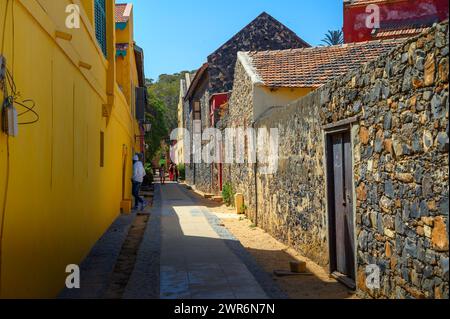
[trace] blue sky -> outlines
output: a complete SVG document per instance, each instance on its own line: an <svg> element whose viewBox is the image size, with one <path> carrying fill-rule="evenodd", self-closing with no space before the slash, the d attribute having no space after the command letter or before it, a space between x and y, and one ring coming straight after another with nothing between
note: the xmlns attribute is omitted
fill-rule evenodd
<svg viewBox="0 0 450 319"><path fill-rule="evenodd" d="M342 0L230 0L226 1L200 0L129 0L134 4L135 26L135 38L137 42L145 51L145 67L146 77L156 79L160 73L170 74L185 70L195 70L205 62L208 55L214 51L261 13L265 11L294 31L303 39L312 45L318 45L327 31L341 29L343 22L343 16Z"/></svg>

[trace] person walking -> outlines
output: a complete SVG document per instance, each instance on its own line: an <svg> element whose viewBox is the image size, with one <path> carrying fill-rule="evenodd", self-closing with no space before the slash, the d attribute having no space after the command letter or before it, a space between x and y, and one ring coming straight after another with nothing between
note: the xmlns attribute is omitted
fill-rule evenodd
<svg viewBox="0 0 450 319"><path fill-rule="evenodd" d="M169 180L172 181L174 180L174 165L171 161L169 168Z"/></svg>
<svg viewBox="0 0 450 319"><path fill-rule="evenodd" d="M140 197L139 194L141 186L146 175L146 173L143 165L141 161L140 160L139 155L136 154L133 158L133 165L132 188L132 193L135 200L134 210L144 209L146 205L146 204L145 200ZM141 205L141 208L138 206Z"/></svg>
<svg viewBox="0 0 450 319"><path fill-rule="evenodd" d="M165 169L164 164L162 164L159 169L160 181L163 186L165 183Z"/></svg>
<svg viewBox="0 0 450 319"><path fill-rule="evenodd" d="M174 165L175 179L176 184L177 182L178 184L179 176L179 172L178 167L175 163Z"/></svg>

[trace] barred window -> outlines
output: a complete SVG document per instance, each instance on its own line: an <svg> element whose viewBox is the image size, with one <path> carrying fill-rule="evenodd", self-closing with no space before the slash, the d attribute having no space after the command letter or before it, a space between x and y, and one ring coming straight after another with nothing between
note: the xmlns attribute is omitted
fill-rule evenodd
<svg viewBox="0 0 450 319"><path fill-rule="evenodd" d="M106 40L107 42L106 31L106 5L105 0L95 0L95 24L96 38L106 58L107 54L107 45Z"/></svg>

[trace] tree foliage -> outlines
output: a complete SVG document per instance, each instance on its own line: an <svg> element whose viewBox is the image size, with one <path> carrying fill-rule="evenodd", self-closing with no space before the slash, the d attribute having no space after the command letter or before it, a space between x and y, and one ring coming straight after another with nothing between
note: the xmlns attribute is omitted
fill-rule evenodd
<svg viewBox="0 0 450 319"><path fill-rule="evenodd" d="M169 133L167 121L166 116L167 112L167 108L162 100L157 97L151 90L148 90L148 106L146 112L146 116L147 120L152 126L150 132L146 134L146 143L148 147L146 154L147 154L147 160L151 160L157 155L161 148L161 142L167 137Z"/></svg>
<svg viewBox="0 0 450 319"><path fill-rule="evenodd" d="M188 71L181 71L183 72L172 74L173 75L164 74L160 75L157 81L155 82L152 80L147 80L149 92L162 101L165 105L167 110L165 115L169 131L170 131L178 127L178 108L180 89L180 80L185 78L185 73L193 73Z"/></svg>
<svg viewBox="0 0 450 319"><path fill-rule="evenodd" d="M343 38L343 34L342 30L333 30L335 31L329 30L324 39L322 39L322 42L329 46L343 44L344 40Z"/></svg>

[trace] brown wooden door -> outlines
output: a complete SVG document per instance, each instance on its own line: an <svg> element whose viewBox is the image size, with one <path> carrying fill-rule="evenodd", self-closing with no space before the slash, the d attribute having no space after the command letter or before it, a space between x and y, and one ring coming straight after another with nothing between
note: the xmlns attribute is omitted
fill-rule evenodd
<svg viewBox="0 0 450 319"><path fill-rule="evenodd" d="M329 162L330 208L330 227L333 228L330 233L332 237L331 254L332 259L331 263L333 270L351 279L355 280L355 275L354 236L353 207L353 196L352 157L350 133L347 131L330 135L328 152L329 156Z"/></svg>

